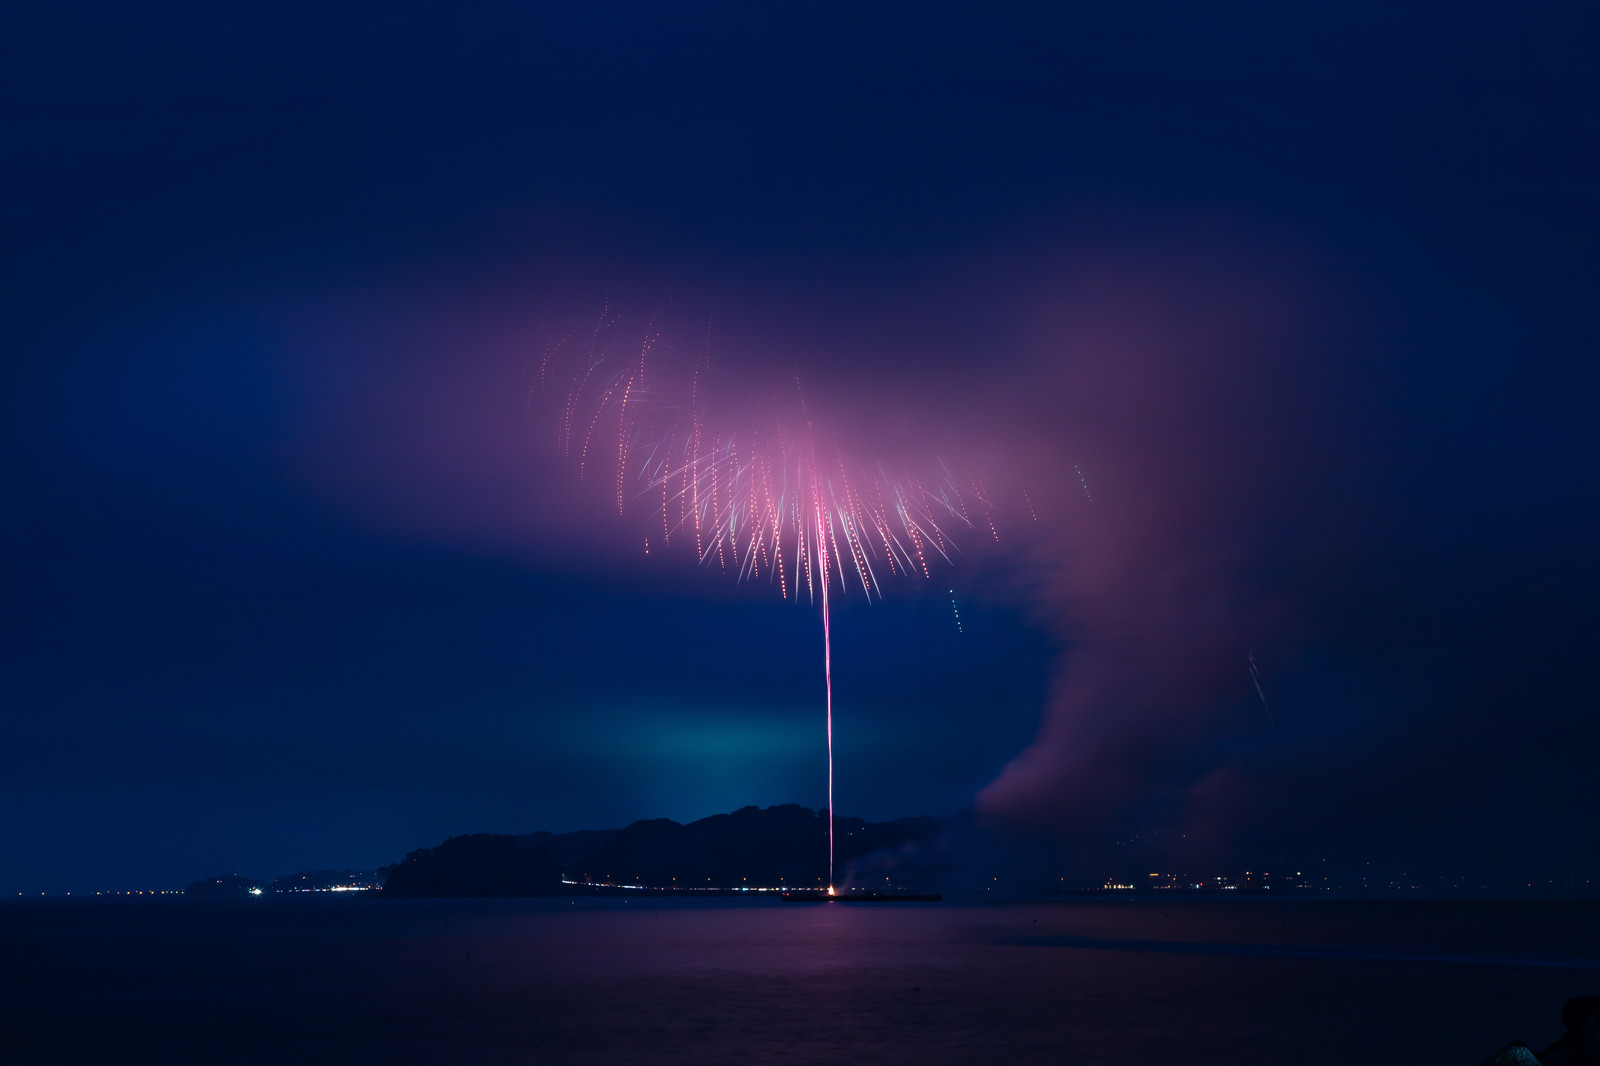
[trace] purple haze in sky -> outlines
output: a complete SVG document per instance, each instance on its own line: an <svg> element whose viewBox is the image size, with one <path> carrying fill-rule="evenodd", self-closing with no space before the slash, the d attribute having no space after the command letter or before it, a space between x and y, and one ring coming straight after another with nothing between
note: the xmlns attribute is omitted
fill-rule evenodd
<svg viewBox="0 0 1600 1066"><path fill-rule="evenodd" d="M655 313L667 345L693 350L709 327L714 365L729 397L799 373L817 408L857 456L948 456L980 465L994 480L1000 547L981 528L961 533L954 568L981 578L982 595L1025 611L1057 644L1051 693L1034 739L976 792L978 809L1009 821L1067 834L1087 848L1140 827L1166 832L1175 849L1209 853L1286 830L1317 835L1343 802L1372 805L1403 783L1365 779L1352 769L1391 730L1429 728L1402 703L1450 684L1421 670L1414 691L1365 682L1372 649L1339 645L1342 618L1382 609L1382 590L1364 587L1360 574L1384 563L1380 542L1425 520L1404 503L1406 470L1387 469L1385 450L1405 431L1396 380L1370 356L1382 325L1367 298L1316 257L1216 224L1171 226L1181 237L1093 232L936 262L885 282L857 263L747 274L719 263L669 289L647 265L618 282L531 280L416 291L356 310L339 306L305 320L349 361L333 374L323 360L305 366L304 392L327 399L293 445L315 490L381 528L522 558L559 558L575 571L649 584L682 579L690 558L643 557L648 507L618 519L605 476L584 484L554 455L555 430L532 388L542 346L561 330L584 329L607 299L623 333L642 334ZM1275 725L1260 703L1247 663L1253 652L1279 718ZM706 597L733 580L712 568L700 576Z"/></svg>

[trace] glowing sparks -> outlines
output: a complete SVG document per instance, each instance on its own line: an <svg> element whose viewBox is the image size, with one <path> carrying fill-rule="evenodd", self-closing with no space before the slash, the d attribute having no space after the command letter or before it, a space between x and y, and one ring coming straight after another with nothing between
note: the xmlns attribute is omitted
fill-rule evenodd
<svg viewBox="0 0 1600 1066"><path fill-rule="evenodd" d="M537 372L540 391L561 390L556 428L558 448L571 458L579 429L576 458L580 479L589 468L614 456L614 502L619 515L640 504L652 510L646 524L662 549L691 536L699 563L733 571L740 581L764 577L786 599L802 595L819 606L823 625L830 887L834 880L834 807L830 597L856 584L868 600L883 596L878 573L931 575L932 560L950 558L949 526L983 527L999 541L989 487L980 474L958 480L945 464L935 462L919 475L891 473L884 464L861 462L819 431L797 375L788 398L773 388L769 404L720 406L714 401L709 326L705 352L689 366L662 367L672 352L652 317L642 342L624 343L608 304L587 332L587 345L573 345L576 329L545 349ZM615 427L615 448L593 446ZM958 633L963 627L952 589L951 604ZM652 555L651 537L644 536L644 551Z"/></svg>

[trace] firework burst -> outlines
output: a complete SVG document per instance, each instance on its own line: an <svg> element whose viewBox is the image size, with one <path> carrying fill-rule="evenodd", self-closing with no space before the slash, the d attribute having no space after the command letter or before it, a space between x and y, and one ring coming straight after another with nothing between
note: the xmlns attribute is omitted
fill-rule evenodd
<svg viewBox="0 0 1600 1066"><path fill-rule="evenodd" d="M691 354L664 341L655 316L641 332L626 332L608 303L592 323L568 331L545 349L538 373L539 388L556 410L556 443L585 480L605 478L619 516L633 513L644 523L643 548L692 550L700 563L748 581L766 581L786 599L804 599L820 608L823 632L828 752L829 892L834 881L832 713L830 597L843 592L879 599L887 578L925 578L954 551L952 528L982 528L998 539L987 486L980 475L957 478L944 462L932 461L921 471L899 469L855 455L821 428L799 377L729 397L714 379L708 334L704 350Z"/></svg>

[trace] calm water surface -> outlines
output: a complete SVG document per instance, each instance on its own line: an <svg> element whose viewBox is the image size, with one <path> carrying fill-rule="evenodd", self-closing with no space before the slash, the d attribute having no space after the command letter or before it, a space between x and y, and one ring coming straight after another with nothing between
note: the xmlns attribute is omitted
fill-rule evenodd
<svg viewBox="0 0 1600 1066"><path fill-rule="evenodd" d="M238 904L61 902L0 905L0 1059L8 1062L383 1063L695 1062L700 1063L1476 1063L1514 1038L1540 1046L1558 1036L1560 1004L1571 995L1600 994L1600 904L1536 902L1074 902L1006 905L787 905L765 901L389 901L362 898L247 902Z"/></svg>

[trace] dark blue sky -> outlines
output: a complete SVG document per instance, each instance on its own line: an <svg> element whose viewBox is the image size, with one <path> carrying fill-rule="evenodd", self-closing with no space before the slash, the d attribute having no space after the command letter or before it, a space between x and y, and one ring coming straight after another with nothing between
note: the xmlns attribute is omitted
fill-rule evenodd
<svg viewBox="0 0 1600 1066"><path fill-rule="evenodd" d="M858 431L963 450L1027 487L1044 522L1017 514L1002 545L836 618L842 811L872 817L982 809L1056 834L1090 858L1110 839L1156 829L1197 843L1172 861L1203 863L1274 851L1386 856L1435 868L1597 876L1593 561L1597 127L1594 14L1578 5L1261 5L1056 9L606 5L431 8L387 5L48 5L21 15L0 48L8 131L0 147L6 606L0 665L0 892L172 885L229 865L257 874L392 861L453 831L588 828L786 801L822 805L815 613L655 555L560 463L527 391L543 338L611 296L634 323L668 299L715 330L724 365L796 366ZM1243 662L1254 649L1278 726L1267 729Z"/></svg>

